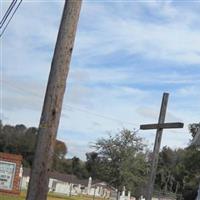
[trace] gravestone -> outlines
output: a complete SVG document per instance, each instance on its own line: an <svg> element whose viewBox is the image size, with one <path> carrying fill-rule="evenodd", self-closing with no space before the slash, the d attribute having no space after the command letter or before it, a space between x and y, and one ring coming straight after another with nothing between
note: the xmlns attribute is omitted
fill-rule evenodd
<svg viewBox="0 0 200 200"><path fill-rule="evenodd" d="M92 183L92 177L89 177L87 190L87 194L90 195Z"/></svg>
<svg viewBox="0 0 200 200"><path fill-rule="evenodd" d="M22 157L21 155L17 155L5 153L0 153L0 194L6 194L15 195L19 195L20 193L20 189L21 171L21 167Z"/></svg>
<svg viewBox="0 0 200 200"><path fill-rule="evenodd" d="M132 192L128 191L128 200L132 199L131 198L131 193Z"/></svg>

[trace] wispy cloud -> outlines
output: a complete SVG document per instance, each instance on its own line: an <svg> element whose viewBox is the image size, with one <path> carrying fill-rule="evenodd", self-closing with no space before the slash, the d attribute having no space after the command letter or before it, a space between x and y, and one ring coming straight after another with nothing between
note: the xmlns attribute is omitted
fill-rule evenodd
<svg viewBox="0 0 200 200"><path fill-rule="evenodd" d="M199 15L188 11L189 12L182 13L183 9L171 5L171 2L163 3L155 1L157 2L143 3L142 5L135 3L129 3L126 8L131 11L135 5L141 9L143 9L143 5L150 5L145 12L143 11L143 16L148 15L153 18L157 19L156 21L143 17L142 20L137 18L134 13L129 12L128 16L118 11L120 7L117 7L115 3L113 3L117 16L111 9L111 3L108 3L104 6L97 3L93 16L95 15L95 22L80 31L77 38L77 43L79 47L76 53L84 59L100 58L106 55L110 55L114 53L121 52L125 54L133 55L137 54L148 59L157 59L173 61L186 64L199 64L200 60L199 51L200 38L199 40L199 29L194 29L192 25L198 20ZM160 11L154 17L151 13L156 11ZM87 7L83 10L83 16L86 15ZM93 4L88 7L94 6Z"/></svg>
<svg viewBox="0 0 200 200"><path fill-rule="evenodd" d="M167 131L162 143L175 147L185 147L190 137L187 133L187 124L192 122L199 121L199 111L198 106L200 99L198 88L200 77L200 49L199 8L195 2L161 1L157 0L149 1L127 1L123 2L117 1L89 1L84 1L80 19L66 92L58 137L66 141L70 150L70 155L79 155L83 158L85 153L89 148L89 143L99 137L106 135L106 131L111 130L117 131L123 127L138 128L141 123L156 122L163 90L171 93L167 117L168 121L180 120L186 123L185 129L181 130L176 134L170 135ZM49 71L64 1L30 1L26 0L22 5L4 36L2 49L3 53L3 109L4 121L10 123L23 123L37 126L40 116ZM150 144L154 141L154 132L147 133L139 132L142 136L148 140Z"/></svg>

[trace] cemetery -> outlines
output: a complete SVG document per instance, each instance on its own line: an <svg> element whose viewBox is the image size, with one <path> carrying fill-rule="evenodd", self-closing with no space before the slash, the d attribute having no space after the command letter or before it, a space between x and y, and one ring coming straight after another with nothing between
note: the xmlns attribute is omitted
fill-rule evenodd
<svg viewBox="0 0 200 200"><path fill-rule="evenodd" d="M52 171L49 175L49 183L48 187L49 192L48 199L62 197L65 199L82 199L84 198L93 199L128 200L135 200L134 196L124 186L121 192L117 193L115 188L104 181L96 180L91 177L87 179L81 179L74 175L70 174L64 174L57 172ZM11 199L18 199L20 198L24 200L27 193L22 191L27 191L30 178L30 169L28 168L22 167L22 156L18 155L5 153L0 153L0 173L1 177L0 181L1 185L0 189L2 198L5 198L5 196ZM199 139L199 124L190 125L194 135L194 138L190 146L199 146ZM156 200L159 199L172 200L176 198L175 194L170 197L164 196L162 197L161 193L159 194L154 193L154 197L152 199ZM148 128L153 128L159 125L141 125L141 128L145 129ZM160 125L164 127L169 127L169 123ZM175 128L174 123L172 123L171 127ZM140 196L140 199L144 199L144 197ZM198 199L199 197L199 188L198 190ZM159 164L158 166L158 174L159 172ZM177 124L178 126L183 124ZM197 183L197 188L199 187Z"/></svg>
<svg viewBox="0 0 200 200"><path fill-rule="evenodd" d="M82 9L82 0L65 0L58 6L63 5L63 10L54 51L52 49L52 60L48 80L45 94L38 127L27 127L23 124L12 125L2 123L8 119L2 113L0 120L0 200L200 200L200 123L188 122L187 114L183 115L185 107L181 103L176 94L177 92L183 99L185 94L192 91L184 87L180 89L178 85L187 82L182 80L176 86L171 79L181 70L174 70L171 76L167 77L164 84L155 69L150 75L157 75L146 83L147 77L133 77L140 83L138 88L133 88L134 82L127 83L128 75L123 75L123 70L119 70L120 83L116 83L116 89L121 91L122 97L110 90L115 90L112 81L107 84L106 79L111 79L115 75L110 72L109 78L101 74L103 81L99 83L99 70L95 78L82 77L79 69L73 71L69 86L75 84L77 90L71 95L81 101L81 95L76 95L77 91L89 93L95 88L99 91L106 88L105 92L94 97L107 104L106 98L110 100L106 95L110 92L114 100L109 104L123 102L121 110L126 106L127 98L131 101L137 99L135 104L139 104L133 109L136 113L134 116L140 123L124 122L132 128L125 128L123 120L109 117L77 107L70 106L68 102L63 107L64 101L65 89L68 88L67 82L74 46L79 53L74 55L73 65L82 65L83 59L77 59L80 52L87 49L81 50L74 45L77 31L81 36L77 40L80 45L93 44L93 48L98 47L94 52L100 50L99 46L109 45L106 57L103 48L102 53L107 59L112 56L112 49L117 47L103 38L104 45L90 39L99 32L91 29L92 34L82 43L81 38L86 36L88 32L79 32L79 30L93 24L92 15L87 0ZM103 132L102 124L106 124L105 128L110 127L112 123L97 122L91 117L92 126L88 126L83 135L78 137L84 127L86 117L78 118L73 121L74 130L70 129L59 128L60 119L70 119L69 113L73 114L77 111L109 120L118 124L118 132L114 134L109 132L107 136L98 132ZM177 129L183 130L186 126L190 139L184 147L177 144L172 148L164 144L163 138L165 130L170 130L171 137L176 139ZM136 65L140 64L147 48L156 46L160 43L164 43L165 40L156 40L156 44L152 45L148 34L144 34L142 43L132 43L130 47L139 46L139 53L135 51L131 54L124 57L133 56L129 61L137 60ZM23 0L12 0L1 21L1 28L5 26L0 35L1 38ZM123 48L116 50L112 66L124 65L126 59L119 65L120 55ZM92 67L87 69L83 68L83 72L92 71L94 66L98 64L98 55L91 53ZM151 13L153 21L148 21L147 27L154 23L158 26L155 30L161 30L151 12L147 12L140 20L148 19ZM79 25L79 18L85 19L85 7L90 12L88 25ZM154 53L149 53L144 63L148 66L151 61L154 65ZM157 83L151 91L158 90L154 98L149 89L153 83L154 79L159 80L163 84ZM139 134L145 135L145 131L151 133L146 138L155 138L154 143L150 144ZM169 108L170 112L168 112L168 103L170 94L178 103ZM165 7L164 14L169 8L171 14L176 12L171 7L171 1L163 3ZM152 4L148 8L147 4L141 6L145 11L153 7L155 9L153 13L158 13L157 4ZM82 155L83 148L86 159L77 157L71 151L68 158L68 151L70 147L76 153ZM157 58L161 66L167 59L159 60L163 55L167 57L167 53L159 52ZM81 141L88 137L93 140L89 148ZM124 30L129 20L123 21L127 18L123 15L120 21ZM159 113L157 113L159 95L165 90L170 92L163 92ZM125 40L125 30L120 37L116 37L115 43ZM25 113L24 122L31 125L30 120L26 120L27 115L35 115L22 109ZM138 37L147 30L140 27L139 31L133 28ZM155 119L155 113L159 116L157 122L142 124L150 119ZM43 53L49 44L45 46L32 48ZM94 12L101 11L108 8L99 6ZM128 108L125 112L128 117L133 115L128 113L131 103ZM81 82L90 79L94 81L93 85L88 82ZM60 130L63 141L56 135ZM16 99L16 104L24 99L20 97ZM135 70L134 75L140 73L140 69ZM109 20L100 21L102 26ZM148 45L145 48L141 47L146 41ZM114 24L115 19L112 23L108 23L107 28ZM28 44L37 43L34 36L34 40ZM151 71L145 66L143 71ZM163 68L164 73L172 73ZM110 111L113 115L117 107ZM72 135L64 135L68 130ZM89 108L90 102L83 105ZM121 8L121 4L117 4L116 8ZM99 36L104 36L105 29ZM151 112L144 106L151 107ZM181 53L176 51L175 57ZM67 115L61 111L69 111ZM142 57L137 57L142 51ZM95 132L99 137L93 137ZM112 38L115 33L108 35ZM80 15L83 8L83 17ZM27 92L32 93L29 87ZM88 129L91 134L85 133ZM184 73L189 73L184 68ZM129 99L129 94L134 95ZM185 129L180 133L185 134ZM47 57L51 55L49 50ZM188 84L194 84L191 80ZM35 101L31 102L31 108ZM138 15L143 12L137 11ZM133 26L136 21L132 20ZM18 89L19 93L24 90ZM155 33L149 35L153 37ZM173 92L173 87L177 87ZM175 112L180 117L176 117ZM138 129L132 127L136 125ZM170 51L174 51L173 47ZM178 65L175 61L174 65ZM192 16L189 21L195 16Z"/></svg>
<svg viewBox="0 0 200 200"><path fill-rule="evenodd" d="M109 199L111 192L113 192L113 189L109 187L106 183L98 181L92 182L92 178L90 176L89 180L85 179L86 180L81 180L76 177L77 176L63 174L56 172L51 172L49 175L49 192L51 193L69 196L73 196L86 195L93 197L93 196L97 197L101 197L105 199ZM28 185L30 178L30 169L25 168L23 174L21 190L26 190L28 189Z"/></svg>
<svg viewBox="0 0 200 200"><path fill-rule="evenodd" d="M75 176L71 175L61 174L57 172L51 172L49 175L49 187L48 185L50 196L54 196L56 200L56 195L65 197L67 196L73 199L76 195L78 199L81 195L89 198L98 199L100 198L105 199L110 199L116 193L115 191L116 189L110 186L106 182L97 181L93 182L91 177L87 180L80 180ZM22 191L27 191L30 178L30 169L22 167L22 156L18 155L11 154L5 153L0 153L0 194L4 195L15 196L19 196ZM120 198L122 200L131 200L130 192L126 198L125 191L123 191ZM18 199L18 197L13 197L13 199ZM9 198L12 199L12 197Z"/></svg>

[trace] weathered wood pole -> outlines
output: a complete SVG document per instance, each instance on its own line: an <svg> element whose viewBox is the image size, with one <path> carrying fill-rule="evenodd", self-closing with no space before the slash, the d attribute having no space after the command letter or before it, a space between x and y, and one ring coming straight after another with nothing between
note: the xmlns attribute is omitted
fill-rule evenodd
<svg viewBox="0 0 200 200"><path fill-rule="evenodd" d="M65 3L62 17L58 35L53 57L45 98L38 133L37 143L35 155L33 165L31 172L31 176L27 195L26 200L46 200L47 198L49 177L48 178L48 174L51 168L52 161L52 157L54 150L54 145L56 138L61 113L63 98L65 90L66 84L66 80L68 75L70 62L73 48L74 44L75 37L81 6L82 0L66 0Z"/></svg>
<svg viewBox="0 0 200 200"><path fill-rule="evenodd" d="M156 176L157 165L158 165L159 152L161 144L163 129L182 128L183 128L184 124L180 122L164 123L165 119L168 101L169 95L168 93L164 93L161 105L160 113L158 123L156 124L148 124L140 125L140 129L144 130L157 129L155 143L154 142L153 158L150 175L149 181L147 187L147 189L146 200L151 200L152 198L154 184Z"/></svg>
<svg viewBox="0 0 200 200"><path fill-rule="evenodd" d="M147 192L147 196L146 200L151 200L152 198L154 185L156 174L157 166L158 164L159 152L162 138L163 128L158 128L157 130L154 147L153 154L153 158L150 175ZM163 99L162 100L160 113L159 117L158 124L163 124L165 120L166 113L168 101L169 94L168 93L164 93L163 95Z"/></svg>

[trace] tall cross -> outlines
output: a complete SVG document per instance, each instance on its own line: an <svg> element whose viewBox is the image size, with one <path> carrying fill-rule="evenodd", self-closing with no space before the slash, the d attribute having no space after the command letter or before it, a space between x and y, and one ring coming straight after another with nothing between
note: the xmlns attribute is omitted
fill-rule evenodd
<svg viewBox="0 0 200 200"><path fill-rule="evenodd" d="M184 124L179 122L173 123L164 123L165 121L165 119L167 107L169 95L168 93L164 93L163 95L160 112L159 119L157 124L148 124L142 125L141 124L140 129L145 130L153 129L157 129L154 147L153 154L153 159L152 163L150 176L147 191L146 200L151 200L152 198L153 191L156 174L157 167L158 163L159 153L161 142L162 137L163 129L180 128L183 128Z"/></svg>

